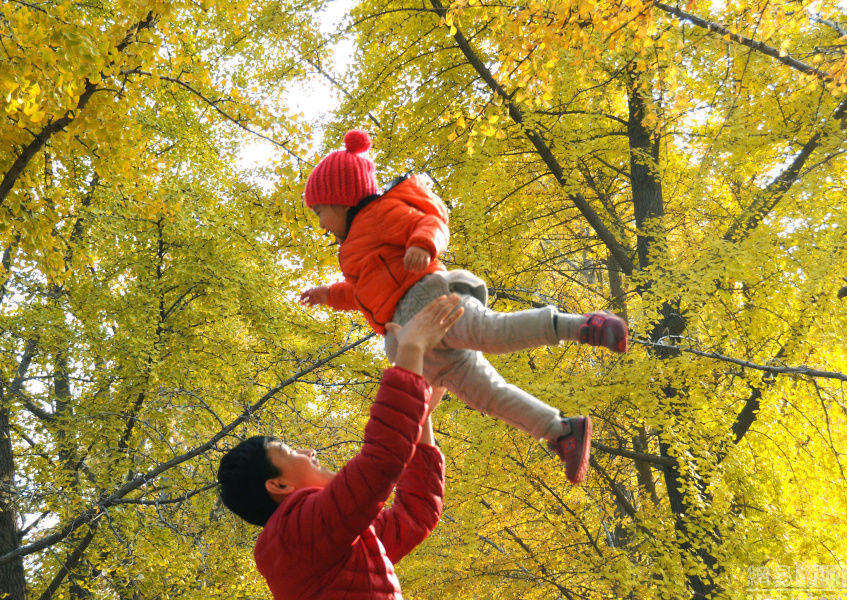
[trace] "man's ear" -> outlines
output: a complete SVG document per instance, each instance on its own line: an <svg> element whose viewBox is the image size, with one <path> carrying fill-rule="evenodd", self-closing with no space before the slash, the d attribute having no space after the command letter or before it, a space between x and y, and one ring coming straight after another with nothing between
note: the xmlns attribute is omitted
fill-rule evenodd
<svg viewBox="0 0 847 600"><path fill-rule="evenodd" d="M294 487L290 484L286 483L281 477L271 479L267 479L265 483L266 490L273 500L279 502L287 495L294 491Z"/></svg>

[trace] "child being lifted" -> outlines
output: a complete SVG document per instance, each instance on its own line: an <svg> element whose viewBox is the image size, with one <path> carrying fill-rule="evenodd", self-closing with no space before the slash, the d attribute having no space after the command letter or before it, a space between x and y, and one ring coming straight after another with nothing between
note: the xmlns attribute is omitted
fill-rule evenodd
<svg viewBox="0 0 847 600"><path fill-rule="evenodd" d="M487 308L487 289L484 282L466 270L447 271L438 258L447 248L449 237L447 208L419 177L397 179L381 196L378 192L374 163L362 154L372 146L367 132L351 129L344 138L345 149L328 154L309 175L304 193L306 205L316 213L321 228L335 235L340 245L339 261L344 281L303 291L299 300L306 305L327 305L336 310L360 310L376 332L385 336L386 355L393 363L397 342L384 325L390 321L403 325L432 300L446 294L458 293L464 313L439 344L424 355L423 377L433 386L445 387L472 408L502 420L546 442L565 464L567 477L573 484L583 480L588 467L592 426L589 416L562 418L558 410L504 380L481 353L507 353L568 340L606 347L616 352L626 352L629 334L625 320L609 313L573 314L562 313L552 306L509 313L496 312Z"/></svg>

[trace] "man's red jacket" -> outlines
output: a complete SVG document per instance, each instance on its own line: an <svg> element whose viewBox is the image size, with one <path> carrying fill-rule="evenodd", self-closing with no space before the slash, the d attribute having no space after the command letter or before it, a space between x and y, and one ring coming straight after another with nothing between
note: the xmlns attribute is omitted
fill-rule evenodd
<svg viewBox="0 0 847 600"><path fill-rule="evenodd" d="M393 565L425 539L437 524L441 514L444 489L443 454L435 447L417 443L431 390L422 377L398 366L385 371L364 432L364 443L359 453L345 465L325 488L304 488L294 492L280 504L265 526L256 543L254 555L258 570L265 578L276 600L298 599L397 600L402 598ZM389 509L382 507L396 485L395 500Z"/></svg>

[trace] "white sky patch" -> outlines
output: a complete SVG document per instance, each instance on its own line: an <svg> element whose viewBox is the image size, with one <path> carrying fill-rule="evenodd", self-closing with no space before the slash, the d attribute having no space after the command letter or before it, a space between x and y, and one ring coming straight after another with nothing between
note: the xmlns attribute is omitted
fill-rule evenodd
<svg viewBox="0 0 847 600"><path fill-rule="evenodd" d="M282 97L291 114L300 114L314 128L309 144L315 152L320 147L323 137L323 128L328 117L339 106L341 94L338 88L323 74L313 71L310 76L298 84L286 89ZM355 43L353 39L345 36L329 47L321 65L330 77L339 77L348 67L355 52ZM253 169L263 166L273 159L278 151L273 144L254 136L244 143L239 154L238 162L240 166L246 169ZM336 0L328 4L320 17L320 29L323 34L330 35L338 29L345 17L355 4L355 0ZM259 182L264 188L268 182Z"/></svg>

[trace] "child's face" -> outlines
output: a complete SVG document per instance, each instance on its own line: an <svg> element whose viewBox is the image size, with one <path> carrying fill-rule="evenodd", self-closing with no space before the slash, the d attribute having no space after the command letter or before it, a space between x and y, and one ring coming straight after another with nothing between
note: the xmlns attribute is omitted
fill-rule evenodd
<svg viewBox="0 0 847 600"><path fill-rule="evenodd" d="M319 219L319 226L326 231L333 234L339 241L343 241L346 236L347 225L346 220L349 207L338 205L319 205L314 205L313 210Z"/></svg>

